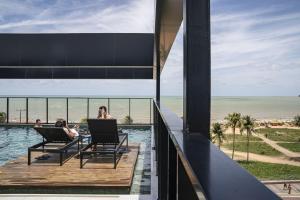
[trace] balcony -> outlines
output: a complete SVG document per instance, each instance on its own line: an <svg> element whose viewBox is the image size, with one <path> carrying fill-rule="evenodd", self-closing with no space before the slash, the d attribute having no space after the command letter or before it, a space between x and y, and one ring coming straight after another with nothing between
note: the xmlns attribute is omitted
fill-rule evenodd
<svg viewBox="0 0 300 200"><path fill-rule="evenodd" d="M55 194L41 197L53 198L66 197L68 193L76 196L73 198L128 199L190 200L206 199L211 200L228 199L232 200L249 199L279 199L281 198L227 156L210 142L211 94L211 57L210 0L172 1L156 1L155 10L155 29L153 33L64 33L44 34L32 33L26 34L4 33L0 34L0 79L73 79L154 79L156 86L156 98L118 97L100 97L22 96L0 96L1 133L5 139L0 144L1 159L0 176L0 194L1 199L22 198L30 198L32 194ZM116 167L105 157L101 157L100 161L88 163L81 169L79 160L83 154L79 152L88 145L93 145L86 120L97 117L98 107L105 105L109 113L117 120L118 128L115 132L119 140L119 133L129 134L129 151L124 151ZM44 138L36 134L32 127L36 119L40 119L44 127L52 126L59 119L65 119L68 124L80 124L80 141L78 145L59 153L57 157L51 153L45 157L33 152L33 165L26 156L28 147L39 141L44 154ZM178 117L161 103L161 88L166 82L161 81L161 76L167 66L167 62L180 27L183 27L181 41L183 78L183 117ZM94 156L88 158L94 160ZM61 163L56 162L59 158ZM26 192L30 195L21 194Z"/></svg>

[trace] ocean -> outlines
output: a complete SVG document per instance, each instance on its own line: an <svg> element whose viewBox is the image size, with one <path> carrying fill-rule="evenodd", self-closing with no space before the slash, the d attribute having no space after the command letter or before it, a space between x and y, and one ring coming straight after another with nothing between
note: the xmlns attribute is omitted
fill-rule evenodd
<svg viewBox="0 0 300 200"><path fill-rule="evenodd" d="M236 96L227 97L223 96L213 96L211 103L211 121L218 121L223 120L228 113L237 112L241 113L243 115L249 115L258 120L292 120L295 115L300 114L300 97L257 97L253 96L249 97L241 96L242 97ZM176 113L177 115L182 116L183 102L182 97L163 97L161 100L162 103Z"/></svg>
<svg viewBox="0 0 300 200"><path fill-rule="evenodd" d="M231 97L219 97L213 96L211 104L211 121L218 121L223 120L228 113L235 112L239 112L243 115L249 115L258 120L271 120L275 119L280 120L291 120L295 116L300 113L300 97L237 97L239 96ZM102 105L109 107L110 113L113 117L117 119L119 123L123 123L126 116L130 115L134 123L142 123L146 124L150 122L152 118L151 113L151 99L130 99L130 103L128 99L114 99L112 97L109 101L104 97L100 97L103 99L97 99L94 97L89 100L89 106L87 106L87 99L77 99L75 98L69 99L68 106L68 116L69 122L79 122L88 116L90 118L96 118L97 116L98 107ZM26 98L11 98L9 102L9 122L19 122L21 116L21 122L26 122ZM45 122L46 120L46 102L45 98L29 98L28 103L28 118L29 122L34 122L35 119L39 118ZM62 118L66 119L67 115L66 99L50 97L48 104L48 121L53 122L58 118ZM166 97L161 97L161 103L176 113L180 117L182 116L183 104L182 97L170 96ZM7 103L5 98L0 98L0 112L6 112ZM122 96L122 98L128 98L123 96Z"/></svg>

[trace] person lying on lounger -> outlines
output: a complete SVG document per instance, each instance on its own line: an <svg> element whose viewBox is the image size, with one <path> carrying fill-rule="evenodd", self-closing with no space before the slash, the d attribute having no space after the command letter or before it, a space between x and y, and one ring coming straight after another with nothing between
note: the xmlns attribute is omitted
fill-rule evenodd
<svg viewBox="0 0 300 200"><path fill-rule="evenodd" d="M78 136L79 136L78 131L75 129L80 127L77 126L79 125L76 125L72 128L69 127L66 121L67 120L59 120L55 123L55 127L62 127L66 133L67 133L69 137L73 139L74 138Z"/></svg>
<svg viewBox="0 0 300 200"><path fill-rule="evenodd" d="M78 137L79 135L78 131L75 129L80 127L78 125L74 125L74 127L72 128L69 127L66 121L67 120L63 120L63 127L65 131L65 133L66 131L68 135L72 137L70 138Z"/></svg>

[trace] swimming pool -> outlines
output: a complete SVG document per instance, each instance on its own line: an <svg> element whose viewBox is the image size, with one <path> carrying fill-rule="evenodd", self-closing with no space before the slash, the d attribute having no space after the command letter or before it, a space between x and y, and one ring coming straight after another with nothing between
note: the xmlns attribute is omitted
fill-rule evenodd
<svg viewBox="0 0 300 200"><path fill-rule="evenodd" d="M129 138L129 142L140 143L140 149L135 169L135 172L131 189L131 194L150 194L151 172L151 128L149 127L138 128L130 127L122 128L123 133L128 133ZM0 166L23 155L27 155L27 148L42 141L42 137L32 128L23 126L10 127L2 126L0 129Z"/></svg>

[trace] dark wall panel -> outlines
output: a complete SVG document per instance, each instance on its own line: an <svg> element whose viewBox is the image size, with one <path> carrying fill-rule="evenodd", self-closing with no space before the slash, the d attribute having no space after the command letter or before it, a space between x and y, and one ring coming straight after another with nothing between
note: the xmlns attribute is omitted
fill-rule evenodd
<svg viewBox="0 0 300 200"><path fill-rule="evenodd" d="M46 79L50 78L61 79L72 79L116 78L125 79L151 79L153 76L149 69L153 67L154 34L148 33L78 33L74 34L0 34L0 78L15 78Z"/></svg>
<svg viewBox="0 0 300 200"><path fill-rule="evenodd" d="M0 79L152 79L153 77L152 71L153 72L152 68L114 68L116 67L108 68L97 68L93 67L87 68L74 68L69 67L67 68L0 68Z"/></svg>
<svg viewBox="0 0 300 200"><path fill-rule="evenodd" d="M0 34L0 66L153 66L153 57L154 35L149 33L94 33L96 34L87 33L83 34Z"/></svg>

